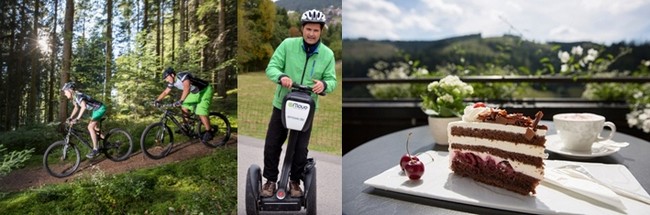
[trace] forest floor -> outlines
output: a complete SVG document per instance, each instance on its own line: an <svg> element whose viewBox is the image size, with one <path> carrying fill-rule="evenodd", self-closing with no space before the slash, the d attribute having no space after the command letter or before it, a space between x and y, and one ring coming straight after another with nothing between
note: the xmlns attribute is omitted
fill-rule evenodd
<svg viewBox="0 0 650 215"><path fill-rule="evenodd" d="M214 148L207 147L198 140L193 140L183 143L174 145L172 150L168 156L158 160L154 160L147 157L140 151L131 154L130 158L121 162L114 162L106 158L102 155L94 159L82 161L78 170L71 176L64 178L59 178L49 175L42 165L29 167L12 171L12 172L4 177L0 178L0 191L7 192L11 192L23 190L29 188L39 187L50 184L66 183L82 177L84 175L92 173L93 165L108 174L115 174L127 172L138 169L158 166L185 160L206 155L216 150L220 150L224 147L237 147L237 136L234 132L225 146Z"/></svg>

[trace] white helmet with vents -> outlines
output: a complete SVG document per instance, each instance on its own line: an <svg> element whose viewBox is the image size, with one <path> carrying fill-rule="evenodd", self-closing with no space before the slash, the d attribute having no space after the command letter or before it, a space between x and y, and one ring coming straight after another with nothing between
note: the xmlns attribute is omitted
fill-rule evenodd
<svg viewBox="0 0 650 215"><path fill-rule="evenodd" d="M312 9L313 10L309 10L303 13L301 17L301 24L304 25L307 23L319 23L323 25L324 25L326 21L326 17L325 16L322 12L318 10Z"/></svg>

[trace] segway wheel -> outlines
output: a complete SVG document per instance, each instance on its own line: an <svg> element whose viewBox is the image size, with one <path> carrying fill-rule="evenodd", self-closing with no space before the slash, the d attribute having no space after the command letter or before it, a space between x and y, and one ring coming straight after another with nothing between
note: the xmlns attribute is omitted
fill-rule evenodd
<svg viewBox="0 0 650 215"><path fill-rule="evenodd" d="M259 215L259 205L261 186L261 168L257 165L254 164L249 167L246 178L246 213L249 215Z"/></svg>
<svg viewBox="0 0 650 215"><path fill-rule="evenodd" d="M306 202L307 200L305 207L306 207L307 215L313 215L317 214L317 194L316 171L316 167L312 167L312 168L309 174L311 174L311 180L310 185L306 194Z"/></svg>

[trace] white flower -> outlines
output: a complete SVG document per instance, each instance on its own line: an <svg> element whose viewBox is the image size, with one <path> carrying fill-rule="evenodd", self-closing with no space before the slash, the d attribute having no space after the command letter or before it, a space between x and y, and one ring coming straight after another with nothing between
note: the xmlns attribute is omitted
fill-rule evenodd
<svg viewBox="0 0 650 215"><path fill-rule="evenodd" d="M452 93L455 95L460 95L461 94L461 90L458 88L456 88L452 90Z"/></svg>
<svg viewBox="0 0 650 215"><path fill-rule="evenodd" d="M452 103L454 99L453 96L449 95L450 94L446 94L442 96L438 99L440 99L445 102Z"/></svg>
<svg viewBox="0 0 650 215"><path fill-rule="evenodd" d="M583 48L580 46L574 46L573 48L572 46L571 54L575 55L579 55L579 56L583 54Z"/></svg>
<svg viewBox="0 0 650 215"><path fill-rule="evenodd" d="M467 94L473 94L474 92L474 90L472 86L470 85L466 85L463 87L463 91Z"/></svg>
<svg viewBox="0 0 650 215"><path fill-rule="evenodd" d="M643 93L639 91L640 92L637 92L632 96L636 99L638 99L642 97L643 95Z"/></svg>
<svg viewBox="0 0 650 215"><path fill-rule="evenodd" d="M586 62L590 61L594 61L597 58L599 53L598 52L598 51L592 48L588 50L588 54L585 58L585 60L589 60Z"/></svg>
<svg viewBox="0 0 650 215"><path fill-rule="evenodd" d="M645 120L649 118L649 115L645 113L643 113L639 115L638 118L638 119L643 120Z"/></svg>
<svg viewBox="0 0 650 215"><path fill-rule="evenodd" d="M567 63L569 61L570 57L569 53L565 51L559 51L558 53L558 57L561 61L563 63Z"/></svg>
<svg viewBox="0 0 650 215"><path fill-rule="evenodd" d="M568 65L566 64L562 64L561 67L561 72L565 72L568 71Z"/></svg>
<svg viewBox="0 0 650 215"><path fill-rule="evenodd" d="M650 120L647 120L643 122L643 131L647 133L650 133Z"/></svg>
<svg viewBox="0 0 650 215"><path fill-rule="evenodd" d="M647 66L645 67L650 67L650 60L644 60L646 61L642 61L643 65Z"/></svg>
<svg viewBox="0 0 650 215"><path fill-rule="evenodd" d="M438 87L439 83L438 81L435 81L431 83L427 86L427 90L430 92L434 90L433 89Z"/></svg>
<svg viewBox="0 0 650 215"><path fill-rule="evenodd" d="M639 121L637 120L639 119L633 118L628 118L627 120L629 127L631 127L636 126Z"/></svg>

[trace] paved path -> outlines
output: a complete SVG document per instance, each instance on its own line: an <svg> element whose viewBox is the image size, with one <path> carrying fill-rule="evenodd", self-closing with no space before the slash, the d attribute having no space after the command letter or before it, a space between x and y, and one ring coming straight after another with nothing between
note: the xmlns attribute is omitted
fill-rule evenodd
<svg viewBox="0 0 650 215"><path fill-rule="evenodd" d="M341 175L342 169L341 170L342 157L323 153L310 151L308 157L312 157L316 160L317 172L317 212L319 215L330 214L340 215L342 210L341 194L341 183L342 179ZM262 140L242 135L238 136L238 214L245 214L245 180L248 167L252 164L256 164L263 168L263 151L264 141ZM284 146L281 158L281 163L284 157Z"/></svg>

